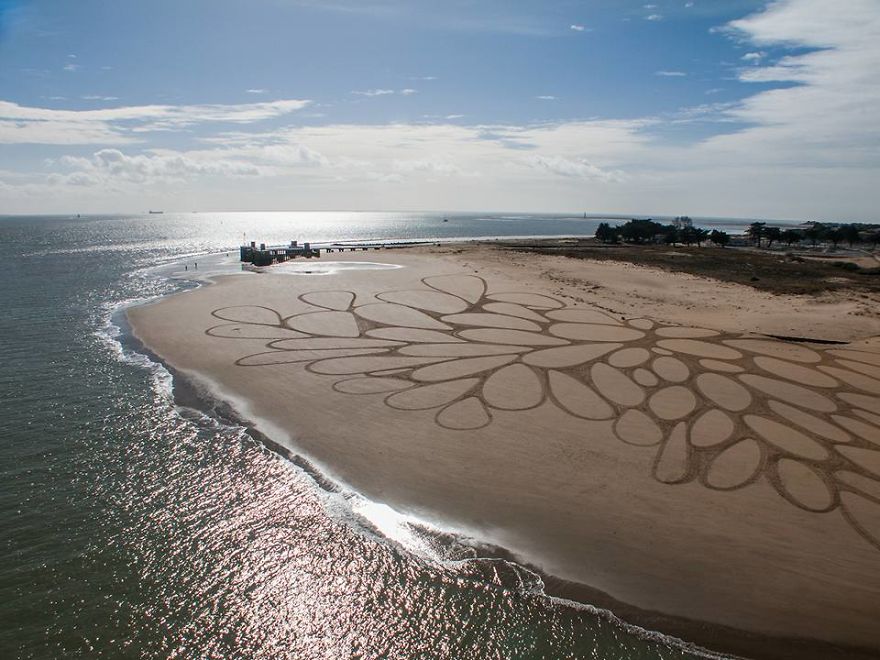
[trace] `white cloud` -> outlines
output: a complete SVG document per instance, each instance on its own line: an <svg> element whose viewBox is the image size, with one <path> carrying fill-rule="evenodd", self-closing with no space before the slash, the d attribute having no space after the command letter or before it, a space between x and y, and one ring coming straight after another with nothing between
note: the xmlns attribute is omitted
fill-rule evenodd
<svg viewBox="0 0 880 660"><path fill-rule="evenodd" d="M91 100L112 101L119 100L119 97L113 96L89 95L84 95L79 98L86 100Z"/></svg>
<svg viewBox="0 0 880 660"><path fill-rule="evenodd" d="M757 64L767 55L762 51L756 51L744 54L741 59L744 61Z"/></svg>
<svg viewBox="0 0 880 660"><path fill-rule="evenodd" d="M358 91L352 91L351 94L370 97L374 97L387 95L391 95L395 94L395 90L391 89L383 89L373 89Z"/></svg>
<svg viewBox="0 0 880 660"><path fill-rule="evenodd" d="M266 89L258 88L251 88L246 90L246 93L257 95L264 94L268 91Z"/></svg>
<svg viewBox="0 0 880 660"><path fill-rule="evenodd" d="M63 66L63 70L70 72L74 72L82 68L81 65L80 65L73 63L68 63Z"/></svg>
<svg viewBox="0 0 880 660"><path fill-rule="evenodd" d="M416 89L409 88L405 88L405 89L400 90L399 94L406 96L412 95L417 93Z"/></svg>
<svg viewBox="0 0 880 660"><path fill-rule="evenodd" d="M624 173L618 170L603 170L585 159L579 158L568 158L560 156L533 155L526 158L524 162L527 166L546 171L558 176L601 181L607 182L624 180Z"/></svg>
<svg viewBox="0 0 880 660"><path fill-rule="evenodd" d="M687 73L681 71L671 70L660 70L655 72L655 75L663 77L683 77L687 75Z"/></svg>
<svg viewBox="0 0 880 660"><path fill-rule="evenodd" d="M584 25L578 24L573 24L571 25L570 26L570 30L580 32L584 32L586 28L585 27Z"/></svg>
<svg viewBox="0 0 880 660"><path fill-rule="evenodd" d="M178 153L161 154L155 153L128 155L117 149L103 149L96 152L90 157L62 157L57 163L71 172L51 174L46 181L51 185L96 186L117 186L127 184L142 184L151 185L184 181L196 176L212 176L229 177L258 175L260 171L254 164L223 159L197 160Z"/></svg>
<svg viewBox="0 0 880 660"><path fill-rule="evenodd" d="M644 16L645 20L652 21L661 21L664 17L660 14L654 13Z"/></svg>
<svg viewBox="0 0 880 660"><path fill-rule="evenodd" d="M0 101L0 143L87 144L121 144L142 140L138 134L158 130L177 130L204 123L221 122L248 124L282 116L299 110L309 104L308 100L278 100L269 102L234 105L167 105L129 106L89 110L61 110L22 106L12 102Z"/></svg>
<svg viewBox="0 0 880 660"><path fill-rule="evenodd" d="M538 96L534 97L540 100L548 100L550 101L557 100L557 97L552 95L540 95Z"/></svg>
<svg viewBox="0 0 880 660"><path fill-rule="evenodd" d="M460 114L450 114L443 117L447 120L454 120L463 118L466 115Z"/></svg>

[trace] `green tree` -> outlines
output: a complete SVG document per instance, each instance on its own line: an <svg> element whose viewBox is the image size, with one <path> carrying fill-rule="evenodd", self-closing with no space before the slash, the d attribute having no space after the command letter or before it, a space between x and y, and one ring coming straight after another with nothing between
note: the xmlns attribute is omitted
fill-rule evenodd
<svg viewBox="0 0 880 660"><path fill-rule="evenodd" d="M798 230L792 229L787 229L782 232L781 239L786 245L791 246L793 243L798 242L803 238L802 234Z"/></svg>
<svg viewBox="0 0 880 660"><path fill-rule="evenodd" d="M761 240L764 235L766 223L757 221L750 224L746 234L755 242L758 247L761 247Z"/></svg>
<svg viewBox="0 0 880 660"><path fill-rule="evenodd" d="M854 244L861 241L860 233L858 227L854 224L849 224L841 227L840 229L844 240L848 243L850 248L852 248Z"/></svg>
<svg viewBox="0 0 880 660"><path fill-rule="evenodd" d="M620 229L620 234L623 240L640 244L649 241L653 241L657 235L661 234L663 229L662 225L650 219L633 219L624 224Z"/></svg>
<svg viewBox="0 0 880 660"><path fill-rule="evenodd" d="M775 241L779 241L782 236L782 230L778 227L769 227L764 229L764 235L768 242L766 247L770 248Z"/></svg>
<svg viewBox="0 0 880 660"><path fill-rule="evenodd" d="M730 236L726 232L718 230L712 230L709 236L711 242L723 248L725 246L730 242Z"/></svg>
<svg viewBox="0 0 880 660"><path fill-rule="evenodd" d="M804 236L811 241L811 244L815 247L819 239L823 237L825 231L825 227L822 223L814 222L808 225L804 230Z"/></svg>
<svg viewBox="0 0 880 660"><path fill-rule="evenodd" d="M833 227L829 228L826 228L823 234L823 238L832 242L834 248L836 249L840 241L844 240L844 233L842 229L838 227Z"/></svg>

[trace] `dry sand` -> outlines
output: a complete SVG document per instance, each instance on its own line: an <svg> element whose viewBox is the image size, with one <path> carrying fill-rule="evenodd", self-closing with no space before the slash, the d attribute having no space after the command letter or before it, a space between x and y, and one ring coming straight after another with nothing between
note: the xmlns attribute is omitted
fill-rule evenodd
<svg viewBox="0 0 880 660"><path fill-rule="evenodd" d="M344 260L374 260L404 265L396 270L350 271L323 276L268 274L218 277L215 284L128 311L136 336L175 368L236 405L275 441L297 450L372 499L493 541L555 576L588 586L644 611L737 629L747 634L802 639L880 651L880 347L878 322L842 298L809 302L623 264L593 263L467 247L346 254ZM696 623L690 637L706 645L771 657L829 657L827 646L787 653L785 644L758 638L739 644ZM854 341L846 346L780 342L752 334L758 332ZM663 630L663 616L644 617Z"/></svg>

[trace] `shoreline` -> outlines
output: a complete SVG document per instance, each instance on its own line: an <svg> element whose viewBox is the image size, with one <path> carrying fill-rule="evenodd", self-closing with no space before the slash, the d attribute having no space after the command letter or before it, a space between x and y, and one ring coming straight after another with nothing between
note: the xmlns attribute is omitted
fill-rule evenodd
<svg viewBox="0 0 880 660"><path fill-rule="evenodd" d="M834 657L876 657L874 651L805 639L772 636L748 632L714 623L708 624L695 620L628 605L588 585L558 577L520 558L519 553L504 550L502 546L487 540L485 548L492 548L492 554L522 566L539 574L545 582L544 594L549 598L563 598L579 604L612 612L613 619L641 628L662 630L664 635L669 634L688 640L684 645L695 644L708 648L724 646L724 651L759 657L775 658ZM294 439L295 451L258 429L259 421L249 421L245 425L250 435L273 451L280 454L308 473L320 487L340 482L360 493L348 480L325 467L322 472L322 461L294 460L298 453L310 453ZM173 374L174 382L175 402L182 386L181 395L189 389L191 395L197 396L199 387L189 382L190 376L177 369L147 346L138 336L130 321L126 335L140 344L143 350L138 350L163 365ZM220 397L219 402L235 413L233 419L248 421L236 412L234 401ZM198 288L217 285L210 279ZM216 391L209 394L217 404ZM160 303L168 297L147 304ZM124 315L127 321L129 310L125 310ZM319 479L329 480L323 485ZM184 295L179 293L169 297Z"/></svg>
<svg viewBox="0 0 880 660"><path fill-rule="evenodd" d="M689 633L705 627L701 622L683 619L677 622L676 629L683 631L681 636L649 627L649 622L667 623L668 617L656 612L645 612L622 603L586 585L572 582L548 573L488 539L475 538L462 531L442 527L442 521L415 520L418 531L442 546L453 544L466 548L474 553L473 557L452 560L418 555L421 560L439 563L463 577L485 583L497 583L498 575L486 576L462 574L457 564L464 562L504 561L537 576L543 583L538 591L526 590L557 605L591 613L605 619L629 633L646 640L659 640L671 647L708 660L737 660L740 656L735 653L715 651L688 637ZM340 480L328 467L317 464L260 428L262 421L248 418L236 408L235 401L224 397L197 380L201 375L194 377L181 372L155 353L137 337L127 319L127 309L156 303L168 296L127 306L114 314L113 322L121 329L117 340L124 350L131 350L163 368L171 376L171 395L175 406L192 409L207 416L224 425L240 426L251 439L304 473L321 492L331 494L350 493L370 501L350 484ZM358 527L362 532L365 526L374 538L392 545L400 552L413 553L409 548L382 532L368 519L349 506L348 512L359 518ZM754 644L776 641L771 638L753 640L750 636L735 645L748 652ZM516 592L522 592L515 585L503 583L497 586ZM632 620L620 616L619 609L635 615ZM741 631L730 630L726 633L736 641ZM346 516L341 521L351 525L351 519ZM598 605L593 600L604 602L611 606ZM831 651L847 651L830 646ZM333 516L332 512L325 509L326 515Z"/></svg>

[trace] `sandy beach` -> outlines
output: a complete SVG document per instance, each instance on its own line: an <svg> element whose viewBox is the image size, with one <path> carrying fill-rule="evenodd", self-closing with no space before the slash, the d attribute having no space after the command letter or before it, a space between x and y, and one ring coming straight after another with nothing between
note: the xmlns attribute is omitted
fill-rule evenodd
<svg viewBox="0 0 880 660"><path fill-rule="evenodd" d="M329 275L294 275L275 265L258 274L215 277L212 284L128 310L128 319L137 338L190 381L232 404L262 432L372 499L499 546L554 577L590 588L627 607L629 619L713 648L758 657L836 657L869 657L880 652L880 321L865 302L838 292L820 297L781 296L703 278L612 262L591 262L465 245L326 255L321 261L381 262L401 268L340 271ZM842 342L823 344L774 340L770 334Z"/></svg>

